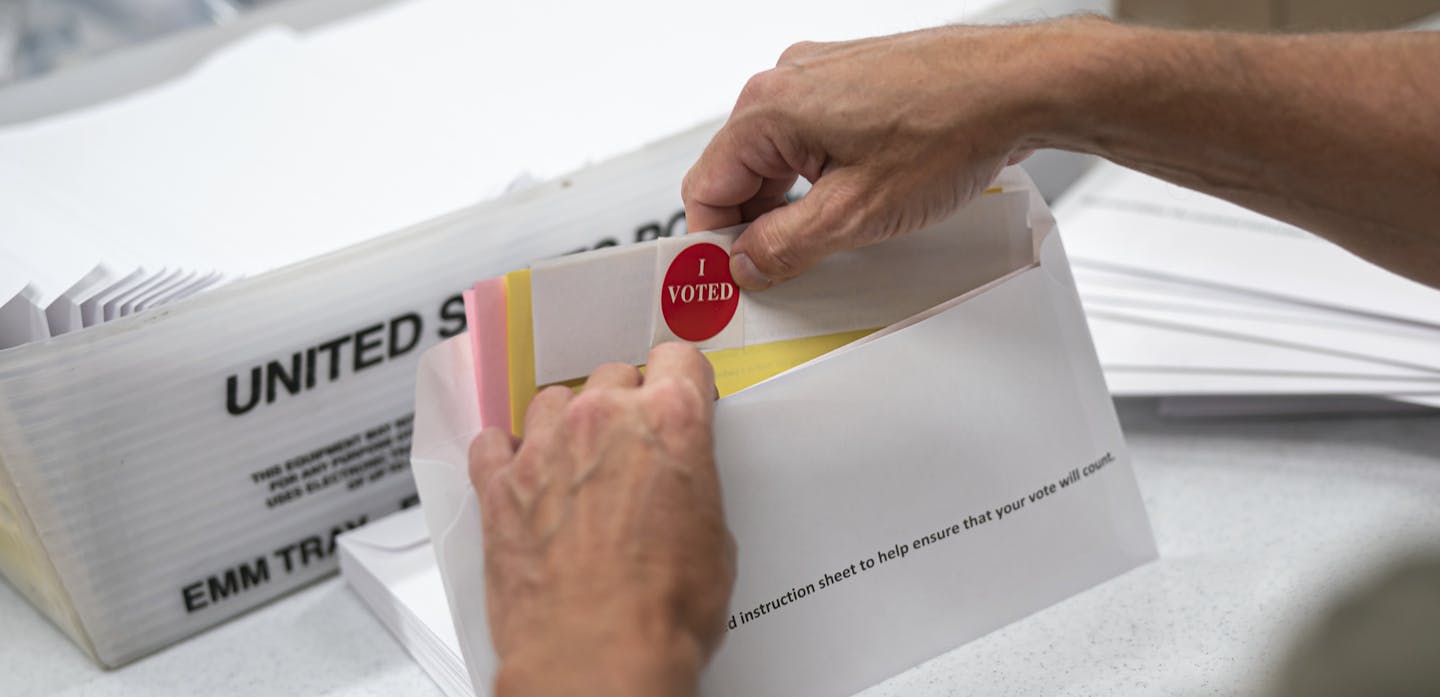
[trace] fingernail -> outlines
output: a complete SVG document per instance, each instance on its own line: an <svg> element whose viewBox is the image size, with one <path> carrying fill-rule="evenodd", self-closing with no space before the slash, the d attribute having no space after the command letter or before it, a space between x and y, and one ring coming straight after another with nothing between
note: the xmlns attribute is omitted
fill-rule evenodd
<svg viewBox="0 0 1440 697"><path fill-rule="evenodd" d="M737 253L731 257L730 268L733 279L740 287L746 290L763 290L773 285L774 280L762 273L745 253Z"/></svg>

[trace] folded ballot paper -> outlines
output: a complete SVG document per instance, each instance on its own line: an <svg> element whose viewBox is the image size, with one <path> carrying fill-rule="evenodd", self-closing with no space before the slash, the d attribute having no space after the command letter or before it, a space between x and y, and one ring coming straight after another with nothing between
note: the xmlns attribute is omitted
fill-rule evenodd
<svg viewBox="0 0 1440 697"><path fill-rule="evenodd" d="M833 257L802 278L760 294L741 293L730 283L724 262L734 231L700 234L548 261L476 286L470 332L442 342L421 357L411 464L473 695L489 694L496 665L486 622L479 508L467 475L467 445L482 426L520 427L519 415L537 385L571 382L606 361L642 362L651 344L687 339L706 351L717 372L716 447L728 518L739 545L739 574L725 643L701 680L703 694L846 695L1152 559L1157 551L1054 222L1021 170L1010 169L993 190L947 221L920 233ZM400 598L429 586L418 568L390 596ZM386 558L373 543L365 557Z"/></svg>

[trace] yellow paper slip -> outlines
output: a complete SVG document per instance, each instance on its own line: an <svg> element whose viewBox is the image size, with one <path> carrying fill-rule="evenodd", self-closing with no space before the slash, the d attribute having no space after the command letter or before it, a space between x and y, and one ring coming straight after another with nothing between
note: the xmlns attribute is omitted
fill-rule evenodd
<svg viewBox="0 0 1440 697"><path fill-rule="evenodd" d="M723 397L755 384L870 334L877 329L868 329L809 337L716 351L705 354L714 369L717 391ZM539 388L535 381L535 374L530 271L526 269L509 273L505 278L508 328L509 384L512 432L521 436L525 412ZM585 380L581 378L560 383L578 389Z"/></svg>

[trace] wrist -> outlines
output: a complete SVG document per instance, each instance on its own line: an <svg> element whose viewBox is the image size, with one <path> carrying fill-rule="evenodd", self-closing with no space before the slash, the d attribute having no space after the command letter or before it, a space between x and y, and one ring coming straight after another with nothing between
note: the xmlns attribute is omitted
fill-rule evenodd
<svg viewBox="0 0 1440 697"><path fill-rule="evenodd" d="M1013 49L1018 55L1018 69L1007 77L1022 95L1017 108L1018 147L1025 149L1051 148L1100 154L1109 132L1137 95L1145 92L1149 73L1159 59L1154 53L1157 47L1149 30L1118 24L1097 16L1080 16L1015 28L1021 33Z"/></svg>
<svg viewBox="0 0 1440 697"><path fill-rule="evenodd" d="M633 629L592 631L577 627L572 630L551 632L522 646L513 647L503 658L496 678L495 697L532 697L582 694L589 697L690 697L694 695L705 657L698 641L681 631L637 631Z"/></svg>

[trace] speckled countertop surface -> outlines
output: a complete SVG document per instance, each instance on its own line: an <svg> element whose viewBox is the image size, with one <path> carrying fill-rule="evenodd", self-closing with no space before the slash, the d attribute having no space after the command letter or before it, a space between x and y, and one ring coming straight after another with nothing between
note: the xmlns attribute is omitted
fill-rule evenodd
<svg viewBox="0 0 1440 697"><path fill-rule="evenodd" d="M1124 405L1121 412L1162 556L1156 561L915 668L861 693L866 697L952 695L1252 695L1281 657L1293 635L1338 592L1384 568L1400 552L1424 547L1440 555L1440 416L1367 418L1171 421L1153 417L1153 404L1137 402ZM0 583L0 696L18 697L45 695L90 696L318 695L439 697L439 690L341 581L333 578L117 671L101 672L9 587Z"/></svg>

